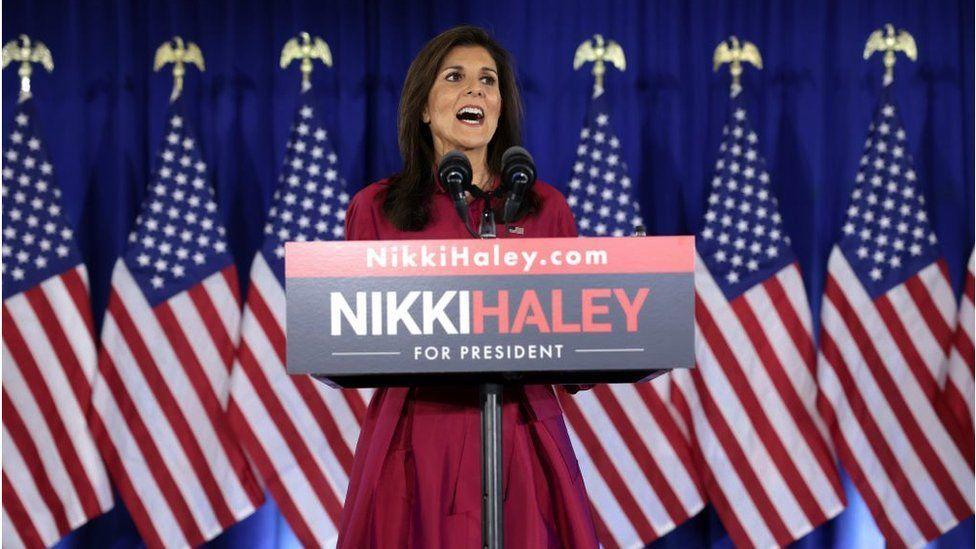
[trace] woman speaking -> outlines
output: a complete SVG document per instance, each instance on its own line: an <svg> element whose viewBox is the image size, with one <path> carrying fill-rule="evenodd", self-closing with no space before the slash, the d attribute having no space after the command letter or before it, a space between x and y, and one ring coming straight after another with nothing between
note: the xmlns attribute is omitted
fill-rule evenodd
<svg viewBox="0 0 976 549"><path fill-rule="evenodd" d="M504 151L521 142L521 104L509 53L479 27L458 27L442 33L427 43L408 68L399 108L398 141L404 164L401 172L364 188L350 201L345 232L348 240L471 238L450 197L435 175L437 160L453 150L462 151L471 163L474 186L467 195L469 223L476 227L485 209L501 212L505 196L496 196ZM340 525L339 547L479 547L481 532L481 443L479 393L478 386L377 389L372 399L359 439ZM547 384L506 387L503 405L503 447L504 539L509 547L596 547L597 542L582 478L553 388ZM577 236L574 219L563 196L548 184L537 181L519 207L512 229L497 231L500 238Z"/></svg>

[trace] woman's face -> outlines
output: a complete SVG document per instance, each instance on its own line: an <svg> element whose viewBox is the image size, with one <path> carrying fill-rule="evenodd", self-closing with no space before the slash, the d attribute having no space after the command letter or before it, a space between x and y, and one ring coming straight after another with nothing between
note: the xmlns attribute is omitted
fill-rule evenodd
<svg viewBox="0 0 976 549"><path fill-rule="evenodd" d="M435 81L429 93L427 103L422 115L424 123L428 123L433 137L435 151L440 156L454 149L469 151L486 148L496 131L501 107L501 97L498 82L497 68L494 60L487 50L479 46L458 46L451 50L441 64Z"/></svg>

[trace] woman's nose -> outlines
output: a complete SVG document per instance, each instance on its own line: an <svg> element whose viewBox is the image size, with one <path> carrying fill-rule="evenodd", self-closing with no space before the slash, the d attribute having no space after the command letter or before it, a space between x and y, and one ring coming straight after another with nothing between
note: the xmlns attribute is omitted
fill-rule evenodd
<svg viewBox="0 0 976 549"><path fill-rule="evenodd" d="M471 95L481 97L485 96L484 90L480 84L470 88L466 91L466 95Z"/></svg>

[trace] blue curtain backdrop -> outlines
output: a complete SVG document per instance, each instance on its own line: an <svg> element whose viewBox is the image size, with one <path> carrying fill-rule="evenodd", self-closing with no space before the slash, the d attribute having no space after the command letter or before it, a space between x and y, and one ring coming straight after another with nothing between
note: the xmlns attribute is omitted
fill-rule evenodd
<svg viewBox="0 0 976 549"><path fill-rule="evenodd" d="M171 82L169 71L151 72L154 48L176 34L200 44L208 69L202 76L191 68L184 94L198 130L240 273L245 276L260 237L298 93L298 68L282 71L276 64L283 43L302 29L324 37L333 49L335 69L317 70L313 78L316 101L326 109L344 173L354 189L398 170L396 111L402 81L411 58L430 37L454 24L471 23L487 27L514 54L526 109L525 143L538 161L540 177L565 189L592 76L586 71L574 72L570 65L577 44L597 32L620 42L627 55L627 72L610 71L606 83L617 130L652 234L692 233L698 228L728 97L728 75L711 71L711 54L718 41L734 33L757 44L764 58L764 71L745 70L744 90L817 318L828 252L837 234L881 80L880 60L861 61L866 36L887 21L913 32L919 47L918 63L897 62L894 91L957 291L974 238L974 17L972 0L806 1L745 1L669 0L615 2L518 0L458 1L326 1L254 0L69 2L38 0L9 0L4 3L3 42L25 33L49 45L57 67L52 75L36 74L33 85L42 130L91 276L96 322L100 322L106 302L112 265L122 249L152 168L153 151L160 140ZM800 542L812 546L877 546L882 542L863 506L852 493L850 509ZM272 502L211 544L274 547L296 543ZM65 545L130 546L141 543L126 512L120 507L68 537ZM708 510L658 543L663 546L731 545L714 514ZM3 81L3 124L6 132L19 85L12 69ZM973 547L973 519L938 540L944 545Z"/></svg>

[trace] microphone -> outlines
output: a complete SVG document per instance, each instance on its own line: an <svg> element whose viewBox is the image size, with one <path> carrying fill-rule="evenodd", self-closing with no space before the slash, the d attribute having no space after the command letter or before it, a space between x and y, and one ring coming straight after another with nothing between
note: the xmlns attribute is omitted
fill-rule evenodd
<svg viewBox="0 0 976 549"><path fill-rule="evenodd" d="M470 185L473 177L473 172L468 158L461 152L454 150L444 155L438 165L438 177L455 204L455 208L459 216L466 227L468 222L467 207L465 199L465 188Z"/></svg>
<svg viewBox="0 0 976 549"><path fill-rule="evenodd" d="M536 171L534 161L526 149L518 146L513 146L506 150L502 158L502 183L509 192L504 206L503 221L506 224L513 220L526 194L536 180Z"/></svg>

